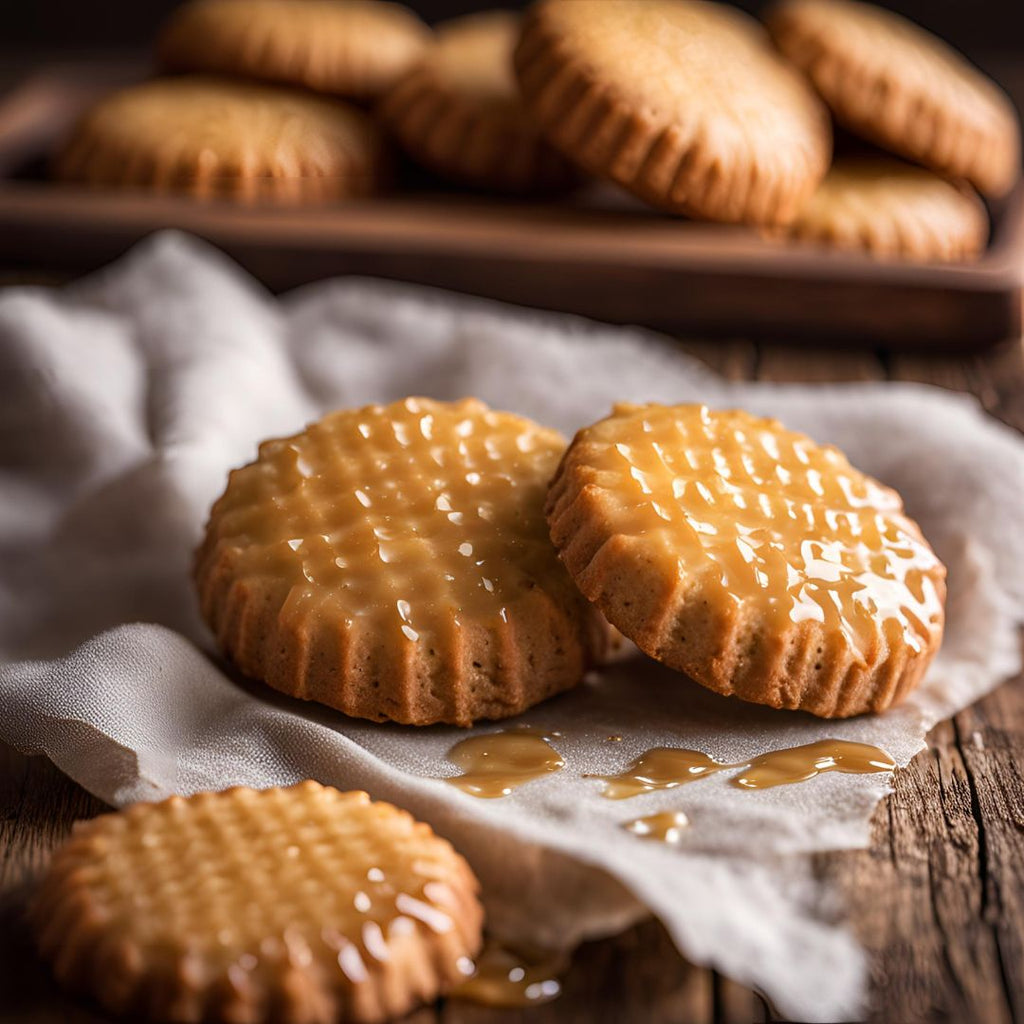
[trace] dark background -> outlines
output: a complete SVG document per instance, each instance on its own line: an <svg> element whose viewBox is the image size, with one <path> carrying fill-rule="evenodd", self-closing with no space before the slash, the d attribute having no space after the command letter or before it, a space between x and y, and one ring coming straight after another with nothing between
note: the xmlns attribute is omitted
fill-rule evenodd
<svg viewBox="0 0 1024 1024"><path fill-rule="evenodd" d="M178 4L175 0L4 0L0 54L125 50L146 48L163 17ZM1021 52L1024 59L1024 0L898 0L884 4L912 17L977 59L989 53ZM481 2L477 0L408 0L407 4L430 22L472 11L496 6L523 7L526 2ZM754 12L765 5L754 0L747 0L739 5Z"/></svg>

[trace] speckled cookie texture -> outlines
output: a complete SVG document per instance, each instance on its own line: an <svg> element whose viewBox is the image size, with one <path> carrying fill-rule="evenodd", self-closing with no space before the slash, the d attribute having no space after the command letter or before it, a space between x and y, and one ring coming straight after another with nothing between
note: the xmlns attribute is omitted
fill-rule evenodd
<svg viewBox="0 0 1024 1024"><path fill-rule="evenodd" d="M989 79L952 48L912 22L888 10L854 0L781 0L766 15L770 30L782 53L805 73L843 126L897 154L948 176L967 179L983 193L996 197L1006 193L1020 174L1020 131L1017 115L1008 97Z"/></svg>
<svg viewBox="0 0 1024 1024"><path fill-rule="evenodd" d="M121 90L101 100L84 115L55 161L55 171L60 178L94 186L120 186L238 201L321 202L375 193L387 175L386 153L379 131L364 113L342 102L288 89L197 75L153 80Z"/></svg>
<svg viewBox="0 0 1024 1024"><path fill-rule="evenodd" d="M468 725L475 720L508 717L579 682L587 668L605 653L608 626L577 590L549 541L543 511L546 488L565 446L561 436L524 418L492 410L474 399L450 403L414 398L334 413L293 437L263 443L257 461L232 473L223 496L214 505L195 567L202 612L224 650L242 671L292 696L320 701L354 716L421 725L440 722Z"/></svg>
<svg viewBox="0 0 1024 1024"><path fill-rule="evenodd" d="M983 203L969 186L959 186L928 170L887 157L845 157L836 161L826 178L789 227L791 236L845 250L864 251L878 257L920 261L953 262L977 258L988 238L988 216Z"/></svg>
<svg viewBox="0 0 1024 1024"><path fill-rule="evenodd" d="M451 845L403 811L358 792L343 792L308 781L289 788L258 791L244 787L139 805L77 824L68 842L56 852L31 909L38 945L61 984L94 997L104 1009L126 1020L268 1024L370 1024L399 1016L464 980L481 945L482 913L473 872Z"/></svg>
<svg viewBox="0 0 1024 1024"><path fill-rule="evenodd" d="M446 22L436 27L436 41L422 62L400 80L382 101L378 111L412 158L445 178L481 189L521 193L563 190L578 183L580 176L573 165L543 140L535 123L523 107L512 71L512 52L520 30L520 17L508 11L489 11Z"/></svg>
<svg viewBox="0 0 1024 1024"><path fill-rule="evenodd" d="M159 62L169 70L235 75L294 85L349 98L372 99L386 90L421 57L429 42L430 31L413 12L398 4L374 0L192 0L175 10L162 31L157 46Z"/></svg>
<svg viewBox="0 0 1024 1024"><path fill-rule="evenodd" d="M771 224L789 220L825 174L831 154L830 124L826 110L801 75L777 56L761 26L741 12L723 5L679 0L542 0L528 12L514 61L525 102L550 141L592 174L612 180L652 204L666 210L714 220Z"/></svg>
<svg viewBox="0 0 1024 1024"><path fill-rule="evenodd" d="M918 683L942 639L946 572L893 491L853 468L839 451L742 411L717 412L702 406L623 405L605 419L579 432L567 451L551 487L547 508L552 539L579 587L623 633L648 654L716 692L779 708L802 709L823 717L842 717L889 708Z"/></svg>

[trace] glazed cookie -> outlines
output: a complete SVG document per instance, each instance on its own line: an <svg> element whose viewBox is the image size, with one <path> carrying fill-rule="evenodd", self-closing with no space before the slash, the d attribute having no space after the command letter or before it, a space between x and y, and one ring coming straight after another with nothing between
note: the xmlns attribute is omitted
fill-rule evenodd
<svg viewBox="0 0 1024 1024"><path fill-rule="evenodd" d="M885 157L838 158L823 182L789 227L792 236L848 250L864 250L877 256L926 261L954 261L975 258L984 246L988 235L988 217L982 201L967 187L959 187L928 170Z"/></svg>
<svg viewBox="0 0 1024 1024"><path fill-rule="evenodd" d="M547 509L552 539L581 590L643 651L717 692L776 707L802 709L826 718L887 709L917 684L941 641L946 572L902 507L899 495L853 468L836 448L819 446L773 421L737 411L716 413L703 406L622 405L607 418L577 433L551 486Z"/></svg>
<svg viewBox="0 0 1024 1024"><path fill-rule="evenodd" d="M580 179L575 167L544 142L522 105L511 67L511 54L519 33L520 18L509 11L490 11L457 19L437 27L435 44L426 60L398 82L381 104L380 114L412 157L441 176L479 188L516 192L559 190L570 186Z"/></svg>
<svg viewBox="0 0 1024 1024"><path fill-rule="evenodd" d="M257 461L231 474L225 494L214 504L195 571L203 614L223 648L242 671L292 696L320 701L353 716L419 725L441 722L469 725L475 720L507 717L577 683L608 644L607 627L576 589L549 542L543 511L546 489L565 444L559 435L520 417L493 411L474 399L448 403L414 398L331 414L295 437L263 443Z"/></svg>
<svg viewBox="0 0 1024 1024"><path fill-rule="evenodd" d="M308 780L291 788L257 791L245 787L140 805L77 824L68 843L55 854L31 911L38 944L62 984L95 997L106 1010L130 1019L281 1024L339 1021L369 1023L397 1017L464 980L481 945L482 911L472 870L450 844L406 812L357 792L343 793Z"/></svg>
<svg viewBox="0 0 1024 1024"><path fill-rule="evenodd" d="M769 28L782 53L805 72L841 124L877 144L946 175L965 178L986 195L998 196L1008 191L1020 172L1020 132L1016 114L1006 94L954 50L915 24L888 10L853 0L781 0L768 15Z"/></svg>
<svg viewBox="0 0 1024 1024"><path fill-rule="evenodd" d="M92 185L135 187L249 201L312 202L367 195L377 190L385 171L383 146L378 130L362 112L344 103L292 90L200 76L154 80L125 89L101 100L82 118L56 162L55 171L60 178Z"/></svg>
<svg viewBox="0 0 1024 1024"><path fill-rule="evenodd" d="M158 58L166 69L236 75L301 86L322 92L359 99L376 98L421 58L430 38L429 29L410 11L401 5L375 0L192 0L176 10L163 29L158 44Z"/></svg>
<svg viewBox="0 0 1024 1024"><path fill-rule="evenodd" d="M542 0L528 13L514 61L525 102L551 142L594 175L611 179L652 204L667 210L715 220L774 224L790 220L824 175L830 159L830 126L827 112L800 75L778 58L762 28L746 15L725 6L676 0L572 0Z"/></svg>

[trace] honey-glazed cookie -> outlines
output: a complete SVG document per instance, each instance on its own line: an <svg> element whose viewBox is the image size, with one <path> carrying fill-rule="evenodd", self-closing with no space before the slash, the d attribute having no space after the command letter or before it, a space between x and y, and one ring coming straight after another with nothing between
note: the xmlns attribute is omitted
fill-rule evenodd
<svg viewBox="0 0 1024 1024"><path fill-rule="evenodd" d="M862 250L879 257L926 261L961 261L975 258L982 250L988 237L988 217L983 203L968 186L958 186L928 170L887 157L845 157L837 160L816 192L811 197L787 230L793 237L848 250Z"/></svg>
<svg viewBox="0 0 1024 1024"><path fill-rule="evenodd" d="M916 24L891 11L855 0L781 0L768 13L769 30L783 54L805 73L843 126L896 154L925 165L942 174L967 179L983 193L996 197L1007 192L1018 176L1020 164L1020 131L1016 113L1008 97L990 80L951 47Z"/></svg>
<svg viewBox="0 0 1024 1024"><path fill-rule="evenodd" d="M190 0L173 13L161 32L157 48L159 62L169 70L235 75L299 86L326 93L357 99L372 99L388 88L421 57L430 39L430 31L414 13L401 5L380 0Z"/></svg>
<svg viewBox="0 0 1024 1024"><path fill-rule="evenodd" d="M284 789L257 790L242 788L140 804L75 825L70 840L56 852L31 910L38 945L62 985L91 995L107 1010L127 1019L263 1024L315 1024L346 1021L368 1024L398 1016L446 991L470 974L481 943L482 911L472 870L451 845L406 812L357 792L343 792L309 781Z"/></svg>
<svg viewBox="0 0 1024 1024"><path fill-rule="evenodd" d="M543 510L546 488L565 446L560 434L470 399L452 403L414 398L331 414L294 437L263 443L257 461L231 474L225 494L214 504L195 567L202 612L224 650L243 672L293 696L319 701L353 716L419 725L441 722L460 724L510 716L580 681L586 669L603 654L608 640L606 625L577 590L549 542Z"/></svg>
<svg viewBox="0 0 1024 1024"><path fill-rule="evenodd" d="M520 18L512 12L495 10L458 18L436 27L436 42L424 60L397 83L381 102L380 114L411 157L443 177L478 188L514 192L532 192L565 189L580 180L575 167L543 140L535 124L522 105L510 62L520 28Z"/></svg>
<svg viewBox="0 0 1024 1024"><path fill-rule="evenodd" d="M944 621L945 571L895 492L853 468L837 448L821 446L773 421L739 411L717 412L700 405L652 406L619 405L608 418L580 431L568 449L551 487L547 508L552 539L578 585L616 627L651 656L717 692L776 707L802 709L826 718L887 709L917 684L940 643Z"/></svg>
<svg viewBox="0 0 1024 1024"><path fill-rule="evenodd" d="M127 88L102 99L83 116L55 162L55 174L66 180L97 186L121 186L248 202L323 202L377 192L386 173L386 156L379 130L363 112L343 102L283 88L202 76L157 79Z"/></svg>
<svg viewBox="0 0 1024 1024"><path fill-rule="evenodd" d="M828 113L802 76L778 57L763 29L745 14L723 5L669 0L541 0L529 12L513 59L525 102L551 142L593 175L610 179L659 208L713 220L773 224L788 221L825 175L832 149Z"/></svg>

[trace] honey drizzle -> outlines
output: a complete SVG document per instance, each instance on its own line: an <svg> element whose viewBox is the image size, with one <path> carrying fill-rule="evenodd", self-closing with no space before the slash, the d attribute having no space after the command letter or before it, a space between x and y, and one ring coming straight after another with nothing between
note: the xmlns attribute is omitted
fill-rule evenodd
<svg viewBox="0 0 1024 1024"><path fill-rule="evenodd" d="M445 779L449 783L476 797L492 799L506 796L527 782L562 769L565 763L561 756L548 742L547 734L526 727L509 731L469 737L454 745L448 753L448 758L463 769L463 774Z"/></svg>
<svg viewBox="0 0 1024 1024"><path fill-rule="evenodd" d="M824 772L837 771L846 774L868 774L892 771L896 766L892 758L878 747L844 740L829 739L795 747L772 751L747 761L732 763L717 762L701 751L679 748L657 747L642 754L620 773L609 775L586 775L604 781L603 797L610 799L624 799L655 790L671 789L714 773L729 769L745 769L731 781L733 785L745 789L763 789L806 781Z"/></svg>
<svg viewBox="0 0 1024 1024"><path fill-rule="evenodd" d="M568 967L564 954L543 954L527 957L521 956L503 947L489 943L477 959L475 973L450 992L450 997L496 1007L517 1008L539 1005L557 998L561 993L561 984L557 977Z"/></svg>
<svg viewBox="0 0 1024 1024"><path fill-rule="evenodd" d="M622 824L622 828L641 838L655 840L670 844L676 844L681 840L682 832L690 823L687 817L682 811L666 811L630 820Z"/></svg>

